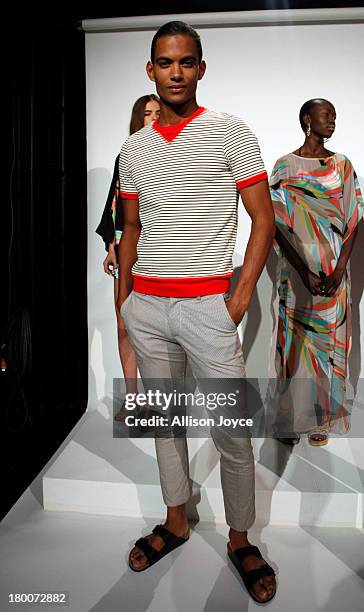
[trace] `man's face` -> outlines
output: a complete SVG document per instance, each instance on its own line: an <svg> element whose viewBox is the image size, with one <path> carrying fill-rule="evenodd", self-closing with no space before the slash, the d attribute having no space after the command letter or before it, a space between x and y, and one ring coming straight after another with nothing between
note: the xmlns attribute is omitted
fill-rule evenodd
<svg viewBox="0 0 364 612"><path fill-rule="evenodd" d="M154 63L148 62L147 67L147 72L150 79L155 81L157 93L162 100L171 105L182 105L194 98L198 81L203 77L206 67L205 62L199 63L196 41L190 36L179 34L171 36L163 36L157 40L155 50Z"/></svg>

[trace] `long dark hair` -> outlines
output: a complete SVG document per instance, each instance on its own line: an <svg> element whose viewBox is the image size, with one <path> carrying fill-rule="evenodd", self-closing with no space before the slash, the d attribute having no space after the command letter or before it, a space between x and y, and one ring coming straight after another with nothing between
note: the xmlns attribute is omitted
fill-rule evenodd
<svg viewBox="0 0 364 612"><path fill-rule="evenodd" d="M136 100L133 106L132 111L129 129L129 133L130 135L136 132L141 129L144 125L144 115L146 106L149 101L153 100L159 103L160 101L158 97L154 94L151 94L142 96Z"/></svg>

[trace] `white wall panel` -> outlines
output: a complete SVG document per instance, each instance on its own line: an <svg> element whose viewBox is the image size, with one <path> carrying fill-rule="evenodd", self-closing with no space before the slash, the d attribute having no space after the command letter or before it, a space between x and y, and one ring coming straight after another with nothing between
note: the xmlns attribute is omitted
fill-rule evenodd
<svg viewBox="0 0 364 612"><path fill-rule="evenodd" d="M364 152L363 143L364 107L364 73L362 67L364 52L364 23L311 25L283 25L219 28L209 27L200 30L207 67L207 72L199 87L198 100L201 105L237 115L246 120L258 136L268 173L278 157L300 145L303 139L298 120L298 111L303 102L312 97L325 97L333 102L337 110L337 130L328 147L346 154L352 160L364 188ZM145 72L145 65L149 55L152 31L122 31L105 33L88 33L86 37L87 88L88 192L89 203L88 224L89 237L88 268L90 359L90 405L112 392L112 379L121 375L117 346L112 281L102 271L103 243L94 232L102 212L112 174L114 159L127 135L132 103L141 95L155 91ZM268 374L268 349L271 339L272 320L269 307L272 291L270 276L264 271L247 325L244 348L248 351L247 370L250 376L263 376ZM240 216L236 253L236 264L241 259L249 233L249 219L243 211ZM364 237L360 235L361 244L356 245L354 279L356 283L355 298L357 304L363 290L364 276L358 264ZM364 338L362 334L360 343L356 342L354 359L357 369L364 360ZM364 304L362 300L360 315L364 316ZM360 332L356 321L356 335Z"/></svg>

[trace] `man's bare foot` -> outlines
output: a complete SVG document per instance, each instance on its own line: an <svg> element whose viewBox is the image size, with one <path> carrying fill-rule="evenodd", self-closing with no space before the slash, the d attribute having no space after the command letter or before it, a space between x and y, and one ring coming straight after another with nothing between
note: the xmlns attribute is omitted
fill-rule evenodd
<svg viewBox="0 0 364 612"><path fill-rule="evenodd" d="M189 529L185 509L185 505L184 505L173 508L168 508L167 519L163 526L169 531L178 537L182 537L184 539L188 539L189 535ZM129 555L129 562L133 569L137 571L140 571L148 566L149 562L144 552L138 546L134 546ZM165 543L161 536L153 534L144 537L150 545L157 551L161 551L165 544Z"/></svg>
<svg viewBox="0 0 364 612"><path fill-rule="evenodd" d="M251 590L258 601L262 603L272 598L276 590L276 583L275 576L263 576L252 585ZM252 546L247 537L247 532L238 532L230 528L229 535L228 551L229 550L233 552L241 548ZM244 571L247 572L251 570L258 569L268 563L263 559L253 555L249 555L243 559L242 564Z"/></svg>

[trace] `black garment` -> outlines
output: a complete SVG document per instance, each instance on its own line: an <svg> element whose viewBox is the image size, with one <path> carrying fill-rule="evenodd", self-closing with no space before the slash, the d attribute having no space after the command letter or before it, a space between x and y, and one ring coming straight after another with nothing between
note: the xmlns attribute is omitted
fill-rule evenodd
<svg viewBox="0 0 364 612"><path fill-rule="evenodd" d="M115 161L113 177L110 186L109 192L104 209L101 220L95 232L101 236L105 244L105 249L108 250L109 244L113 242L115 237L115 230L119 230L122 231L124 223L122 203L119 186L119 154ZM116 200L115 219L115 226L112 215L112 205L114 196Z"/></svg>

